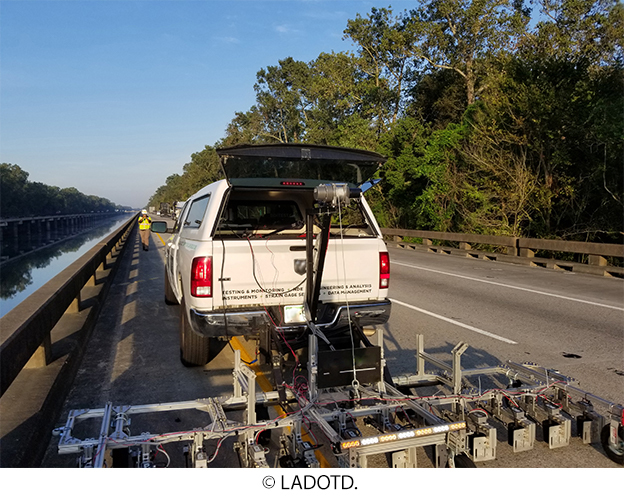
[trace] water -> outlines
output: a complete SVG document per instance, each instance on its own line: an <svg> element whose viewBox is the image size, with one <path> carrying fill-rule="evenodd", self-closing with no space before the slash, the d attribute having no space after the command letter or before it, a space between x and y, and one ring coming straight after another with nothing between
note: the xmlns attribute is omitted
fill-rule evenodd
<svg viewBox="0 0 624 498"><path fill-rule="evenodd" d="M38 289L117 229L134 214L128 214L106 220L87 232L82 233L48 247L42 248L15 260L6 262L0 267L0 317L3 316L23 301Z"/></svg>

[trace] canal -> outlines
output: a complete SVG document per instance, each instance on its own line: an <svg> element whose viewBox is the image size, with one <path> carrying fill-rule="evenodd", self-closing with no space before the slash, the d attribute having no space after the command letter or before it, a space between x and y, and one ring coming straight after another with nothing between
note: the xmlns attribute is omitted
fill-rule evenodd
<svg viewBox="0 0 624 498"><path fill-rule="evenodd" d="M135 213L125 213L125 214L108 218L97 223L93 228L15 258L3 262L0 266L0 317L5 315L48 281L72 263L128 220Z"/></svg>

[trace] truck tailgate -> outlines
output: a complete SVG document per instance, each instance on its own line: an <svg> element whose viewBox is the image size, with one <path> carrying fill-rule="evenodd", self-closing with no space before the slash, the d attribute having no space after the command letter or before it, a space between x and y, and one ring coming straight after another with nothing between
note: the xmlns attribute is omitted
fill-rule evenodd
<svg viewBox="0 0 624 498"><path fill-rule="evenodd" d="M244 239L213 242L214 307L256 307L303 304L305 285L305 262L306 256L304 239ZM354 238L342 240L331 238L328 247L319 300L326 302L339 302L374 299L379 299L379 252L386 250L384 243L378 238Z"/></svg>

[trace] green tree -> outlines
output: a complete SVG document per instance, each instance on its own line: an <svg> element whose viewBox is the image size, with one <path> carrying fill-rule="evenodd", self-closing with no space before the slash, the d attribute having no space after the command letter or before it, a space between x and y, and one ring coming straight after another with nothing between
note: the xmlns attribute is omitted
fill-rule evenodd
<svg viewBox="0 0 624 498"><path fill-rule="evenodd" d="M262 116L265 127L265 135L278 142L298 142L302 140L305 132L305 124L307 120L306 110L309 104L305 97L305 89L309 85L310 71L309 66L305 63L289 57L279 61L278 66L270 66L265 69L261 69L257 74L257 83L253 86L256 92L257 108Z"/></svg>
<svg viewBox="0 0 624 498"><path fill-rule="evenodd" d="M0 213L3 217L18 216L22 216L27 203L25 196L28 183L28 173L15 164L3 163L0 166Z"/></svg>
<svg viewBox="0 0 624 498"><path fill-rule="evenodd" d="M513 142L505 131L493 126L497 117L483 102L470 107L464 120L470 132L459 148L462 159L462 180L461 193L456 204L459 229L469 233L482 233L496 235L522 236L532 220L533 216L542 208L543 192L536 173L531 168L527 159L528 153L527 147Z"/></svg>
<svg viewBox="0 0 624 498"><path fill-rule="evenodd" d="M263 117L257 106L253 106L248 112L236 112L234 117L231 122L227 125L225 138L221 142L221 146L230 146L243 143L264 143L267 139Z"/></svg>
<svg viewBox="0 0 624 498"><path fill-rule="evenodd" d="M113 212L117 208L110 200L94 196L87 196L73 187L61 189L54 186L49 186L39 182L28 182L29 174L16 165L4 163L0 165L0 213L3 217L18 216L36 216L58 214L74 214L88 212Z"/></svg>
<svg viewBox="0 0 624 498"><path fill-rule="evenodd" d="M466 108L466 97L465 82L457 72L445 70L435 70L421 73L413 86L409 89L409 104L406 114L417 118L435 129L442 129L451 123L457 123L461 121Z"/></svg>
<svg viewBox="0 0 624 498"><path fill-rule="evenodd" d="M360 85L365 91L364 98L371 110L372 116L380 132L387 131L390 126L397 121L403 110L406 83L412 74L415 43L415 31L411 29L409 17L404 14L393 16L391 8L372 9L365 19L358 14L354 20L348 20L345 37L351 39L357 46L358 57L355 61L365 77L366 86Z"/></svg>
<svg viewBox="0 0 624 498"><path fill-rule="evenodd" d="M214 148L209 146L205 146L204 150L191 154L191 162L184 165L182 178L181 182L182 186L178 200L183 200L205 186L222 178L222 174L219 159Z"/></svg>
<svg viewBox="0 0 624 498"><path fill-rule="evenodd" d="M205 186L221 178L222 174L218 157L214 148L206 145L203 151L191 154L191 161L183 166L183 175L173 174L167 177L165 185L160 186L150 199L148 205L156 207L165 202L169 203L186 200L190 196Z"/></svg>
<svg viewBox="0 0 624 498"><path fill-rule="evenodd" d="M505 65L505 75L498 92L491 93L486 99L488 105L497 111L493 114L497 127L506 132L509 142L526 151L527 162L540 181L542 200L528 229L535 236L555 236L585 240L608 240L623 231L622 216L623 163L622 138L624 134L624 74L622 66L623 8L615 1L562 0L543 2L543 16L533 32L527 33L514 57Z"/></svg>
<svg viewBox="0 0 624 498"><path fill-rule="evenodd" d="M466 104L471 106L487 87L489 82L488 76L499 69L497 62L501 56L511 51L525 31L530 18L528 9L523 8L520 0L425 0L418 9L411 10L411 19L409 27L417 41L415 48L415 56L425 61L433 68L455 71L464 81L466 92Z"/></svg>
<svg viewBox="0 0 624 498"><path fill-rule="evenodd" d="M60 195L63 201L63 207L62 212L66 214L71 213L83 213L91 210L84 195L74 187L60 189Z"/></svg>
<svg viewBox="0 0 624 498"><path fill-rule="evenodd" d="M538 0L541 16L533 27L529 26L530 13L521 0L422 0L417 8L395 15L390 8L377 8L348 22L343 35L354 43L354 53L323 53L308 64L288 57L257 72L255 105L246 112L235 113L220 146L246 142L307 142L377 150L389 158L379 175L386 180L366 194L382 226L613 241L623 233L624 83L622 40L624 32L624 7L616 0ZM208 146L154 194L168 201L179 192L189 192L216 178L216 154Z"/></svg>
<svg viewBox="0 0 624 498"><path fill-rule="evenodd" d="M310 65L311 72L308 85L304 90L306 99L309 103L309 108L306 112L306 141L318 144L343 145L345 133L344 127L349 128L351 140L357 142L361 139L367 140L360 135L352 134L358 126L354 122L363 117L363 100L361 88L359 88L361 76L355 57L348 53L321 53Z"/></svg>
<svg viewBox="0 0 624 498"><path fill-rule="evenodd" d="M521 50L524 56L533 57L563 59L571 61L583 59L599 65L622 64L624 33L624 6L617 0L537 0L541 17L534 30L524 38Z"/></svg>

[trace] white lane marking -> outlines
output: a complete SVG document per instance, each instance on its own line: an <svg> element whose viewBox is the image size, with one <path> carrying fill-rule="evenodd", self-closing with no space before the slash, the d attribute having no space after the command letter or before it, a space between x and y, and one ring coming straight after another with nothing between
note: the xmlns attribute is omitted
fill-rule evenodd
<svg viewBox="0 0 624 498"><path fill-rule="evenodd" d="M428 315L448 322L494 339L511 344L517 344L517 342L495 334L486 331L478 328L467 325L457 321L434 313L414 306L394 299L390 298L390 301L396 304L404 306L411 309Z"/></svg>
<svg viewBox="0 0 624 498"><path fill-rule="evenodd" d="M509 288L516 290L524 291L538 294L572 301L592 305L603 307L620 311L624 311L624 308L619 307L570 297L560 295L511 285L507 284L499 283L472 277L470 277L442 271L394 261L390 264L394 264L422 270L446 275L498 286Z"/></svg>

